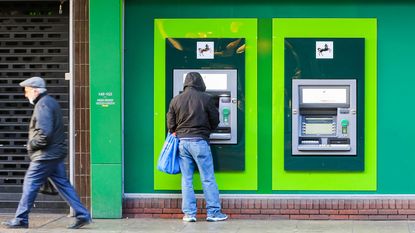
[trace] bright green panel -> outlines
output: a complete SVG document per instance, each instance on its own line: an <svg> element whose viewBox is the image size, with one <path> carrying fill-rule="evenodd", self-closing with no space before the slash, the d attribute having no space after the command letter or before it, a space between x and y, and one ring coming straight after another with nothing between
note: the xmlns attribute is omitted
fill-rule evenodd
<svg viewBox="0 0 415 233"><path fill-rule="evenodd" d="M90 126L91 132L91 163L95 164L102 163L121 163L122 141L121 119L122 113L121 70L122 66L121 53L122 44L121 35L121 11L122 1L107 1L104 3L98 0L91 0L90 21L90 114L91 122Z"/></svg>
<svg viewBox="0 0 415 233"><path fill-rule="evenodd" d="M376 19L302 19L294 18L292 19L273 19L273 26L273 109L272 113L273 125L272 153L273 163L273 181L272 186L274 190L376 190L377 146L377 88L377 23ZM301 171L297 172L289 172L284 170L284 67L284 37L310 38L314 37L327 38L365 38L365 154L365 167L363 172L305 172Z"/></svg>
<svg viewBox="0 0 415 233"><path fill-rule="evenodd" d="M122 218L122 186L121 182L122 170L122 164L93 164L91 167L91 182L96 185L91 191L92 214L93 218Z"/></svg>
<svg viewBox="0 0 415 233"><path fill-rule="evenodd" d="M92 213L94 218L122 218L122 188L121 184L122 178L122 95L122 76L121 72L122 64L122 42L121 35L122 29L121 25L122 21L122 1L108 1L90 0L90 105L90 116L91 120L90 127L91 134L90 138L91 152L91 194Z"/></svg>
<svg viewBox="0 0 415 233"><path fill-rule="evenodd" d="M157 164L158 156L164 142L166 129L165 94L165 38L169 37L182 38L245 38L246 42L246 74L245 79L246 83L245 94L246 102L245 117L246 143L245 147L246 157L245 172L216 172L215 175L220 190L257 190L257 97L257 19L156 19L154 27L154 55L155 53L154 62L154 164ZM168 175L158 171L155 165L154 170L154 188L157 190L181 190L180 175ZM195 189L201 189L200 179L198 175L195 175Z"/></svg>

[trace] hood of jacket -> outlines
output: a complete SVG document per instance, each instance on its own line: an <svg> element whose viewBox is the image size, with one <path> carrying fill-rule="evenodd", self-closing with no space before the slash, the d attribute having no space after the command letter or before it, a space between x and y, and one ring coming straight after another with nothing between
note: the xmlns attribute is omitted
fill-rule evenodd
<svg viewBox="0 0 415 233"><path fill-rule="evenodd" d="M199 91L200 91L204 92L206 89L206 87L201 75L197 72L189 72L186 76L183 89L184 91L187 87L191 87Z"/></svg>

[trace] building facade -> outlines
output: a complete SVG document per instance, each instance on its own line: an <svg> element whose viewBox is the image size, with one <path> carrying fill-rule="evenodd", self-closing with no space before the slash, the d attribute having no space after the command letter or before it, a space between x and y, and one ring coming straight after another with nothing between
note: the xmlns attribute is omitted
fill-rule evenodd
<svg viewBox="0 0 415 233"><path fill-rule="evenodd" d="M232 70L236 71L233 82L213 80L214 92L220 90L231 99L236 108L230 113L236 123L226 130L237 131L234 142L219 141L212 145L218 182L224 211L234 218L319 219L413 219L415 215L415 188L412 171L413 153L408 147L414 126L407 121L413 111L410 105L412 87L415 83L410 68L415 47L410 44L415 38L413 30L415 4L404 1L387 2L383 1L342 1L334 3L325 1L310 3L302 1L170 1L160 0L145 2L137 0L113 1L69 1L73 13L71 20L73 55L72 87L73 127L73 174L76 187L96 218L147 217L180 218L181 214L180 175L165 175L156 169L157 159L166 133L165 116L168 103L179 85L173 80L189 70L201 71L209 79L212 70L228 74ZM194 185L198 193L198 206L201 216L205 213L203 197L197 175ZM205 57L201 50L212 49L212 57ZM235 96L226 88L235 85ZM408 112L404 115L397 115L398 108Z"/></svg>
<svg viewBox="0 0 415 233"><path fill-rule="evenodd" d="M210 65L189 62L170 68L169 46L187 51L184 39L216 42L222 38L245 38L244 86L238 99L244 99L244 122L238 133L245 133L242 170L217 171L217 178L223 199L224 211L235 217L245 217L319 219L404 219L413 218L413 189L411 183L411 152L401 147L392 146L400 142L408 144L410 126L401 121L393 121L395 114L390 108L408 103L412 79L396 67L409 66L411 50L410 40L414 35L409 29L414 19L411 15L412 3L398 2L392 4L380 1L355 3L347 1L339 3L320 2L316 4L300 2L209 2L203 3L160 1L145 3L138 1L115 2L104 4L90 1L91 84L91 112L91 121L92 206L100 209L98 203L105 203L122 193L124 206L119 200L117 207L126 216L145 216L176 217L180 215L180 176L165 175L155 170L158 152L164 140L166 104L171 96L170 69L212 69ZM318 156L294 155L292 149L292 100L291 79L327 79L348 78L357 79L358 129L356 143L357 152L353 155ZM300 47L312 40L333 42L336 46L332 62L341 61L338 65L329 66L330 61L304 58L300 49L292 50L288 44ZM94 185L101 186L103 181L94 182L94 178L105 172L122 179L105 182L105 186L117 191L106 195L95 191ZM301 68L301 74L290 74L290 64ZM339 39L358 39L343 48ZM110 130L122 133L101 137ZM390 12L400 12L401 17L397 17ZM113 124L108 125L109 114ZM395 54L398 49L404 53ZM194 184L200 189L197 180Z"/></svg>

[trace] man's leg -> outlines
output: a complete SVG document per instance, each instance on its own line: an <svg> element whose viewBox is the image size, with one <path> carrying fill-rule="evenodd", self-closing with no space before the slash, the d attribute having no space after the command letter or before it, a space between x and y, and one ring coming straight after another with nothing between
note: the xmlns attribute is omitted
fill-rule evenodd
<svg viewBox="0 0 415 233"><path fill-rule="evenodd" d="M192 143L191 151L198 167L203 188L204 194L206 201L206 205L207 213L208 217L221 213L221 208L219 196L219 192L217 184L214 176L214 172L213 161L210 147L206 140L200 140Z"/></svg>
<svg viewBox="0 0 415 233"><path fill-rule="evenodd" d="M18 207L16 211L15 218L16 221L25 224L29 224L28 216L31 209L36 198L38 191L41 186L45 181L51 171L51 169L49 161L35 161L30 163L29 167L26 172L23 185L23 191Z"/></svg>
<svg viewBox="0 0 415 233"><path fill-rule="evenodd" d="M77 219L86 220L89 224L91 218L89 212L83 205L80 200L80 199L72 185L70 183L66 175L65 169L64 160L60 160L56 162L54 171L49 175L58 190L60 194L75 211L75 215Z"/></svg>
<svg viewBox="0 0 415 233"><path fill-rule="evenodd" d="M193 159L188 150L188 144L187 140L181 140L179 145L179 149L180 153L179 158L180 167L182 175L181 186L182 184L182 210L184 214L190 217L195 217L197 212L196 202L196 198L194 193L193 182L193 176L195 167Z"/></svg>

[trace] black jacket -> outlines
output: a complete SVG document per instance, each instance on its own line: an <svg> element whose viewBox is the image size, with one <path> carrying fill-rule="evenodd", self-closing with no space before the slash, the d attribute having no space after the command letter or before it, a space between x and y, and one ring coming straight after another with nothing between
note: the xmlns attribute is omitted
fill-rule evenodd
<svg viewBox="0 0 415 233"><path fill-rule="evenodd" d="M186 75L184 86L184 91L179 95L173 98L170 103L167 115L167 126L170 133L176 132L177 136L180 138L190 138L199 137L208 140L211 132L213 130L219 125L219 113L216 107L213 99L209 94L205 93L206 87L200 74L196 72L191 72Z"/></svg>
<svg viewBox="0 0 415 233"><path fill-rule="evenodd" d="M29 128L29 136L27 146L28 153L32 161L44 160L61 159L66 157L67 151L66 138L62 114L59 104L54 98L44 93L43 93L34 100L35 105Z"/></svg>

